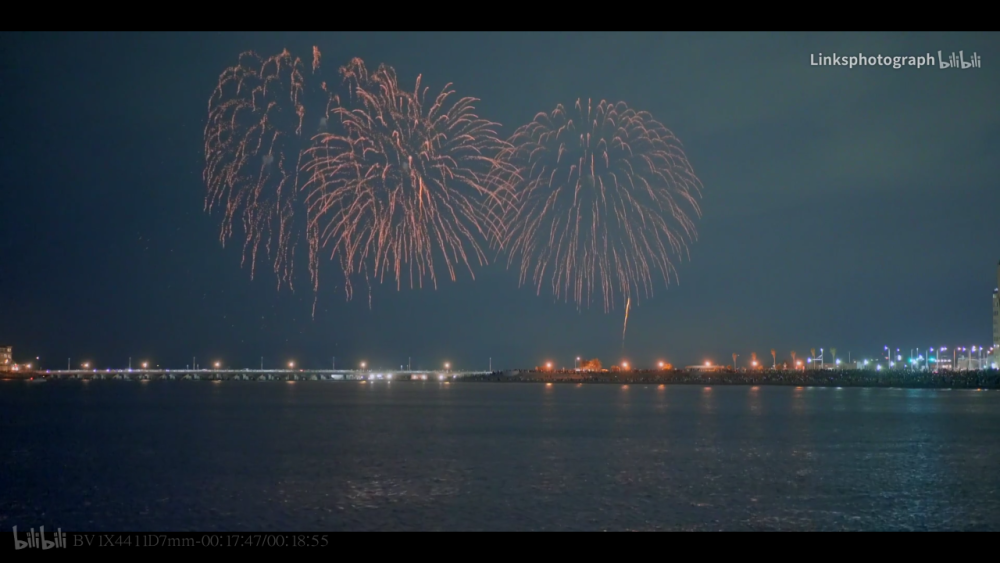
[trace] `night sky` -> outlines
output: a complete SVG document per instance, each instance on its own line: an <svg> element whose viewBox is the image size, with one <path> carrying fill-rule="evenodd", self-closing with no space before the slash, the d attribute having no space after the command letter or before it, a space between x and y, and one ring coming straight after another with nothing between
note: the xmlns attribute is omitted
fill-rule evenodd
<svg viewBox="0 0 1000 563"><path fill-rule="evenodd" d="M492 34L424 33L4 34L0 38L0 101L5 109L0 155L3 201L0 216L0 344L13 344L18 360L41 358L43 368L66 368L67 357L105 367L125 367L130 357L172 367L217 360L234 367L277 366L293 359L302 367L357 366L396 368L411 356L414 367L438 368L446 361L461 369L534 366L547 361L571 367L577 355L637 365L731 362L731 354L787 357L793 349L803 358L812 347L873 357L886 344L898 348L990 344L992 298L1000 249L1000 43L995 34ZM220 73L248 49L269 57L285 48L309 61L313 44L322 49L325 65L342 65L353 57L394 66L405 85L421 74L433 93L451 81L459 95L478 97L477 114L502 123L504 137L542 111L583 98L608 99L650 112L679 137L704 187L698 240L679 269L680 283L632 305L623 355L623 304L607 315L599 301L586 310L518 285L518 275L503 261L432 289L396 291L395 282L373 288L371 307L364 286L347 302L340 280L327 275L314 319L310 284L278 292L276 277L264 266L254 280L242 265L240 244L220 246L217 217L204 213L203 137L209 99ZM977 52L983 68L969 69L810 66L811 54L915 55Z"/></svg>

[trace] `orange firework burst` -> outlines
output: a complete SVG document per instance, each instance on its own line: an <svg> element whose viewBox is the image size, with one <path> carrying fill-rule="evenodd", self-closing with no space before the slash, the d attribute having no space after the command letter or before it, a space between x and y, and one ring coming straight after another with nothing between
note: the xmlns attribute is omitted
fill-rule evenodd
<svg viewBox="0 0 1000 563"><path fill-rule="evenodd" d="M697 236L693 217L700 217L699 203L701 185L675 136L646 112L636 112L623 104L577 102L571 111L559 104L551 114L539 113L533 121L514 132L509 149L500 157L516 170L507 179L517 199L505 218L509 230L505 240L511 263L521 255L521 284L531 275L539 294L544 280L549 277L555 297L572 298L578 305L589 304L593 293L601 293L608 312L619 294L625 303L633 293L652 294L654 272L659 272L667 285L676 272L672 258L686 252Z"/></svg>
<svg viewBox="0 0 1000 563"><path fill-rule="evenodd" d="M242 54L237 65L224 71L209 102L209 117L205 132L205 162L204 179L208 188L206 210L210 212L220 206L223 210L220 238L224 245L233 234L234 222L240 218L246 237L244 248L244 263L249 257L252 276L262 245L273 259L279 287L286 281L291 287L296 247L303 235L299 172L301 155L313 135L326 127L328 106L336 101L316 76L320 69L320 53L314 48L311 74L307 72L300 58L294 58L287 50L276 56L264 59L253 53ZM311 112L317 113L315 122L306 116ZM312 87L313 80L321 85L317 88Z"/></svg>
<svg viewBox="0 0 1000 563"><path fill-rule="evenodd" d="M501 230L502 189L492 182L490 172L505 166L495 157L509 146L494 132L498 125L473 115L474 97L451 102L450 83L429 103L419 77L412 92L401 90L394 69L383 65L371 74L360 59L355 59L340 71L350 94L346 107L337 107L330 116L330 133L317 137L315 145L307 151L307 203L312 247L326 249L341 262L347 282L347 293L351 295L350 278L357 273L383 280L387 273L395 278L398 289L408 273L411 287L422 286L425 275L437 286L436 260L442 261L451 279L456 280L456 267L465 266L474 278L471 259L487 263L481 240L498 240Z"/></svg>

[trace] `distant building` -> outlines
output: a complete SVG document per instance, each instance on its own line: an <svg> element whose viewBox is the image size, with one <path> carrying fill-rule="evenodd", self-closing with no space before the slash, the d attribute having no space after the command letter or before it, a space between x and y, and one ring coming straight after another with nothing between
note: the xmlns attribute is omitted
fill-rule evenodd
<svg viewBox="0 0 1000 563"><path fill-rule="evenodd" d="M992 299L993 327L993 343L992 363L1000 364L1000 264L997 265L997 285L993 292Z"/></svg>
<svg viewBox="0 0 1000 563"><path fill-rule="evenodd" d="M715 372L724 371L726 368L726 366L707 364L703 365L699 365L687 366L687 371L706 372Z"/></svg>
<svg viewBox="0 0 1000 563"><path fill-rule="evenodd" d="M8 372L12 370L14 365L12 354L12 346L0 346L0 372Z"/></svg>

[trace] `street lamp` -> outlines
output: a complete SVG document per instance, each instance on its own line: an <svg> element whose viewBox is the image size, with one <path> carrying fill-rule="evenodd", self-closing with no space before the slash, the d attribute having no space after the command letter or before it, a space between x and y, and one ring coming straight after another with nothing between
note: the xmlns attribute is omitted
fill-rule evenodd
<svg viewBox="0 0 1000 563"><path fill-rule="evenodd" d="M623 369L628 369L629 365L628 362L622 362L622 365Z"/></svg>
<svg viewBox="0 0 1000 563"><path fill-rule="evenodd" d="M550 370L552 369L552 365L551 362L547 362L546 364L546 368Z"/></svg>
<svg viewBox="0 0 1000 563"><path fill-rule="evenodd" d="M445 369L448 370L450 369L450 363L446 362L444 365Z"/></svg>
<svg viewBox="0 0 1000 563"><path fill-rule="evenodd" d="M581 357L576 357L576 361L575 368L579 369L579 364L581 360Z"/></svg>
<svg viewBox="0 0 1000 563"><path fill-rule="evenodd" d="M361 362L360 365L361 369L364 370L366 366L366 362Z"/></svg>
<svg viewBox="0 0 1000 563"><path fill-rule="evenodd" d="M216 362L215 361L214 366L216 369L220 368L220 362Z"/></svg>
<svg viewBox="0 0 1000 563"><path fill-rule="evenodd" d="M660 361L658 364L659 368L662 369L663 369L664 365L664 362Z"/></svg>
<svg viewBox="0 0 1000 563"><path fill-rule="evenodd" d="M294 368L294 362L289 362L288 367L291 368L289 369Z"/></svg>
<svg viewBox="0 0 1000 563"><path fill-rule="evenodd" d="M141 364L143 369L147 369L148 367L148 362L144 362Z"/></svg>
<svg viewBox="0 0 1000 563"><path fill-rule="evenodd" d="M90 367L90 363L88 362L86 362L82 364L82 367L86 369Z"/></svg>

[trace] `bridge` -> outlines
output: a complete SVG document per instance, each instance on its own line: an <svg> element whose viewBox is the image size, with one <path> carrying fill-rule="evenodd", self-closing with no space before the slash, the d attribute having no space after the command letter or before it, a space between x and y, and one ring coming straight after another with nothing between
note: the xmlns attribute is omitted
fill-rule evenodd
<svg viewBox="0 0 1000 563"><path fill-rule="evenodd" d="M126 380L133 381L178 380L238 381L443 381L460 379L464 377L490 374L486 371L455 371L451 370L439 371L415 370L387 371L361 370L312 370L302 369L266 370L244 369L240 370L210 369L126 369L53 370L8 374L20 379L89 380Z"/></svg>

